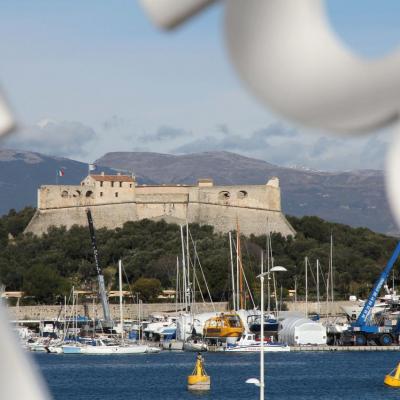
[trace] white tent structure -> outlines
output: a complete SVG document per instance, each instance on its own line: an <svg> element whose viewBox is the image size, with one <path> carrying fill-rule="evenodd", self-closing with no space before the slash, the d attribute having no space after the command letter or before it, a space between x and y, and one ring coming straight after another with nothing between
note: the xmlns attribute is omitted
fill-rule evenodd
<svg viewBox="0 0 400 400"><path fill-rule="evenodd" d="M321 324L306 318L289 317L281 321L282 328L279 332L279 341L286 343L289 345L325 345L327 342L327 338L326 327Z"/></svg>

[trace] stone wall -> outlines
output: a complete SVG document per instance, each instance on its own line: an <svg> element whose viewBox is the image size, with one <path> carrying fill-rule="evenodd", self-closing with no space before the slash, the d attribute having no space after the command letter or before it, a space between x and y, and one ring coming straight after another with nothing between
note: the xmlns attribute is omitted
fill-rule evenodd
<svg viewBox="0 0 400 400"><path fill-rule="evenodd" d="M45 306L31 306L9 307L10 317L14 320L19 320L26 319L30 320L53 319L58 317L60 313L63 315L63 307L59 305L49 305ZM170 312L175 312L175 303L155 303L151 304L142 304L142 316L147 317L151 314ZM354 302L346 301L337 301L329 305L329 314L339 315L344 313L341 306L354 306ZM137 318L137 313L138 309L136 304L124 304L124 317L133 319ZM306 308L305 302L287 302L288 310L305 314ZM214 311L210 303L196 303L193 310L197 313ZM228 302L219 302L214 304L216 311L224 312L228 310ZM110 307L112 318L119 319L119 304L111 304ZM308 313L316 313L318 309L316 302L308 302ZM102 316L102 309L100 305L95 305L95 316ZM322 315L326 315L326 303L322 302L320 305L320 311ZM87 309L89 318L93 316L93 308L91 304L88 304ZM78 305L78 315L84 315L85 313L83 305ZM67 315L72 313L71 306L67 306ZM182 308L180 304L178 308Z"/></svg>
<svg viewBox="0 0 400 400"><path fill-rule="evenodd" d="M60 314L63 318L64 312L64 307L59 305L48 305L44 306L30 306L10 307L8 308L11 320L32 320L57 319ZM175 303L155 303L153 304L142 304L142 317L147 318L150 314L171 312L175 312L176 307ZM136 319L138 315L138 309L137 304L124 304L124 318L129 319ZM214 311L211 303L197 303L193 306L196 313L209 312ZM110 304L111 315L113 319L119 319L119 304ZM215 310L220 312L227 311L229 303L223 302L214 303ZM96 317L100 317L104 314L100 305L95 305L94 312ZM89 303L86 310L89 317L93 317L93 306ZM78 305L77 313L82 316L85 315L85 310L83 305ZM67 315L72 315L72 306L67 306ZM181 304L177 308L183 307Z"/></svg>
<svg viewBox="0 0 400 400"><path fill-rule="evenodd" d="M111 186L106 182L100 187L98 182L92 183L90 178L86 178L80 186L42 186L39 190L37 212L25 230L41 236L51 226L65 226L69 228L74 224L86 226L85 209L90 206L96 228L106 227L113 228L122 226L124 222L140 220L146 218L155 220L164 219L168 222L182 223L186 222L213 225L218 232L225 232L236 229L237 221L239 221L241 230L245 235L266 233L268 223L269 229L287 236L295 233L281 211L281 203L279 181L276 177L264 185L213 186L212 181L200 182L197 186L179 185L138 186L134 183L124 183L125 187Z"/></svg>

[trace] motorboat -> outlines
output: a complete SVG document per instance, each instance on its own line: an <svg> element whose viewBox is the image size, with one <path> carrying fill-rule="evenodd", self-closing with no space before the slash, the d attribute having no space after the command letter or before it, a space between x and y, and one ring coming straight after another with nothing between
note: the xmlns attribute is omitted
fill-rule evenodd
<svg viewBox="0 0 400 400"><path fill-rule="evenodd" d="M228 344L225 350L227 352L261 352L261 340L256 340L255 334L245 334L234 344ZM267 340L266 341L264 337L263 348L264 352L290 352L290 347L284 343L274 342L271 340Z"/></svg>
<svg viewBox="0 0 400 400"><path fill-rule="evenodd" d="M196 352L200 352L207 351L208 349L208 347L206 343L205 343L201 340L193 339L189 339L189 340L183 343L183 350L188 351Z"/></svg>

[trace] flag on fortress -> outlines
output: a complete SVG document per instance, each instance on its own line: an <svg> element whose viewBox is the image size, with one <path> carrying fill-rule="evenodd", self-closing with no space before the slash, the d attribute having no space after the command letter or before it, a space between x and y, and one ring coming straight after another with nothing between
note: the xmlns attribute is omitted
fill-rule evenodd
<svg viewBox="0 0 400 400"><path fill-rule="evenodd" d="M96 169L96 165L94 164L89 164L89 172L92 171L94 171Z"/></svg>
<svg viewBox="0 0 400 400"><path fill-rule="evenodd" d="M63 177L65 174L64 168L63 170L62 168L58 170L57 174L59 177Z"/></svg>

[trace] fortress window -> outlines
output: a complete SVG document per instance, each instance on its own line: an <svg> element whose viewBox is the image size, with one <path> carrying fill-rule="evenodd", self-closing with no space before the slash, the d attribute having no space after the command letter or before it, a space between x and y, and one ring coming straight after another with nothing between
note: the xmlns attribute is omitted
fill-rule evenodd
<svg viewBox="0 0 400 400"><path fill-rule="evenodd" d="M248 195L247 191L242 190L237 193L237 198L239 199L243 199L247 197Z"/></svg>
<svg viewBox="0 0 400 400"><path fill-rule="evenodd" d="M118 192L115 192L115 197L118 197Z"/></svg>
<svg viewBox="0 0 400 400"><path fill-rule="evenodd" d="M91 191L87 191L85 196L88 198L93 198L93 192Z"/></svg>
<svg viewBox="0 0 400 400"><path fill-rule="evenodd" d="M103 187L103 181L100 181L100 187Z"/></svg>
<svg viewBox="0 0 400 400"><path fill-rule="evenodd" d="M103 197L103 192L100 192L100 197Z"/></svg>
<svg viewBox="0 0 400 400"><path fill-rule="evenodd" d="M132 184L130 184L129 187L132 188Z"/></svg>
<svg viewBox="0 0 400 400"><path fill-rule="evenodd" d="M76 190L73 195L73 197L80 197L81 195L81 191L80 190Z"/></svg>
<svg viewBox="0 0 400 400"><path fill-rule="evenodd" d="M225 201L229 200L230 196L230 193L227 191L221 191L219 194L219 200L221 200Z"/></svg>
<svg viewBox="0 0 400 400"><path fill-rule="evenodd" d="M114 181L111 181L111 187L114 187Z"/></svg>
<svg viewBox="0 0 400 400"><path fill-rule="evenodd" d="M122 187L122 181L119 182L119 187Z"/></svg>
<svg viewBox="0 0 400 400"><path fill-rule="evenodd" d="M68 193L65 189L63 192L62 190L61 197L63 198L67 198L68 197Z"/></svg>

